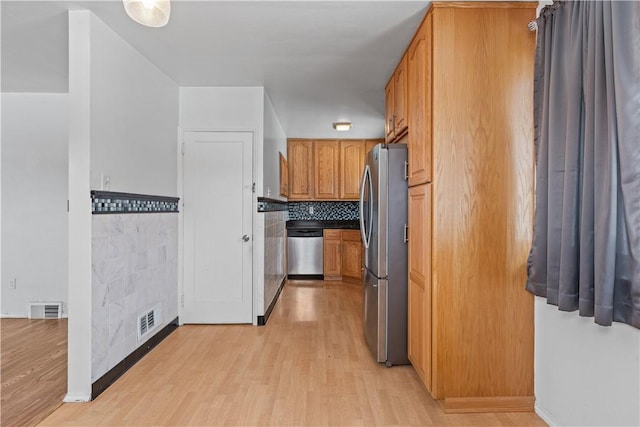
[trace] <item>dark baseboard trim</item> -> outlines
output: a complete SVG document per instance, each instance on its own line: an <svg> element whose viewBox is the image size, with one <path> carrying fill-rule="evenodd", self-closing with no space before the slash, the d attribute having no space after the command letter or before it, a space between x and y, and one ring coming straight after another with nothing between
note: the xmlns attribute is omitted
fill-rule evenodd
<svg viewBox="0 0 640 427"><path fill-rule="evenodd" d="M289 280L324 280L324 275L320 274L316 275L304 274L303 275L297 274L289 274L288 277Z"/></svg>
<svg viewBox="0 0 640 427"><path fill-rule="evenodd" d="M273 299L264 316L258 316L257 320L257 324L258 326L262 326L266 325L266 323L277 301L287 278L285 275Z"/></svg>
<svg viewBox="0 0 640 427"><path fill-rule="evenodd" d="M175 330L179 325L177 316L176 318L147 341L141 346L135 350L119 363L92 384L91 401L97 397L112 384L129 369L134 366L137 362Z"/></svg>

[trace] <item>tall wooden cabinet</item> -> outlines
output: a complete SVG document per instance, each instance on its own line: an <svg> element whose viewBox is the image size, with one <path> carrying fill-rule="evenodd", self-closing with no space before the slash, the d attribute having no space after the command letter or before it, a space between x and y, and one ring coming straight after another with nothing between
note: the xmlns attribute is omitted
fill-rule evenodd
<svg viewBox="0 0 640 427"><path fill-rule="evenodd" d="M434 2L408 49L409 93L409 357L416 371L434 398L439 399L446 412L533 411L533 297L524 288L533 217L533 173L534 159L532 99L535 34L527 31L527 23L535 17L536 3L471 2L467 3Z"/></svg>

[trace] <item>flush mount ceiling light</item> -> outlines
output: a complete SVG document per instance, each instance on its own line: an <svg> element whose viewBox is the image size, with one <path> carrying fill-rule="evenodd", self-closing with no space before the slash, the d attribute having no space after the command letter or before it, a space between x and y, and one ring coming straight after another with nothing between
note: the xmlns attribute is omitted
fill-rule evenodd
<svg viewBox="0 0 640 427"><path fill-rule="evenodd" d="M352 123L350 122L334 122L333 124L333 128L337 131L348 131L351 129Z"/></svg>
<svg viewBox="0 0 640 427"><path fill-rule="evenodd" d="M169 0L123 0L125 11L129 17L139 24L151 27L164 27L169 21L171 5Z"/></svg>

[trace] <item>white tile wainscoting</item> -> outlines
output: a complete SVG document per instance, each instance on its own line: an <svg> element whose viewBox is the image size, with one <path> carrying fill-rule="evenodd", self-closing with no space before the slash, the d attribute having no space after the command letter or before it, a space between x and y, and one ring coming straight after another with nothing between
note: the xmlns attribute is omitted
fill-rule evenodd
<svg viewBox="0 0 640 427"><path fill-rule="evenodd" d="M178 305L177 281L178 216L174 213L148 213L142 214L92 215L92 383L115 366L176 317ZM161 307L162 324L158 324L155 331L146 335L141 342L137 340L137 317L141 313L157 305Z"/></svg>

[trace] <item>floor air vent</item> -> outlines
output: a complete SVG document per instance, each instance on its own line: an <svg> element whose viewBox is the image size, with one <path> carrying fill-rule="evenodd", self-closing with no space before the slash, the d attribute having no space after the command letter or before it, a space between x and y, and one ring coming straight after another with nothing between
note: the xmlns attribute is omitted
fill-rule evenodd
<svg viewBox="0 0 640 427"><path fill-rule="evenodd" d="M62 302L30 302L29 305L29 319L58 319L62 317Z"/></svg>
<svg viewBox="0 0 640 427"><path fill-rule="evenodd" d="M154 307L150 310L138 315L138 324L137 333L138 341L142 340L143 338L159 324L161 323L160 314L160 305Z"/></svg>

